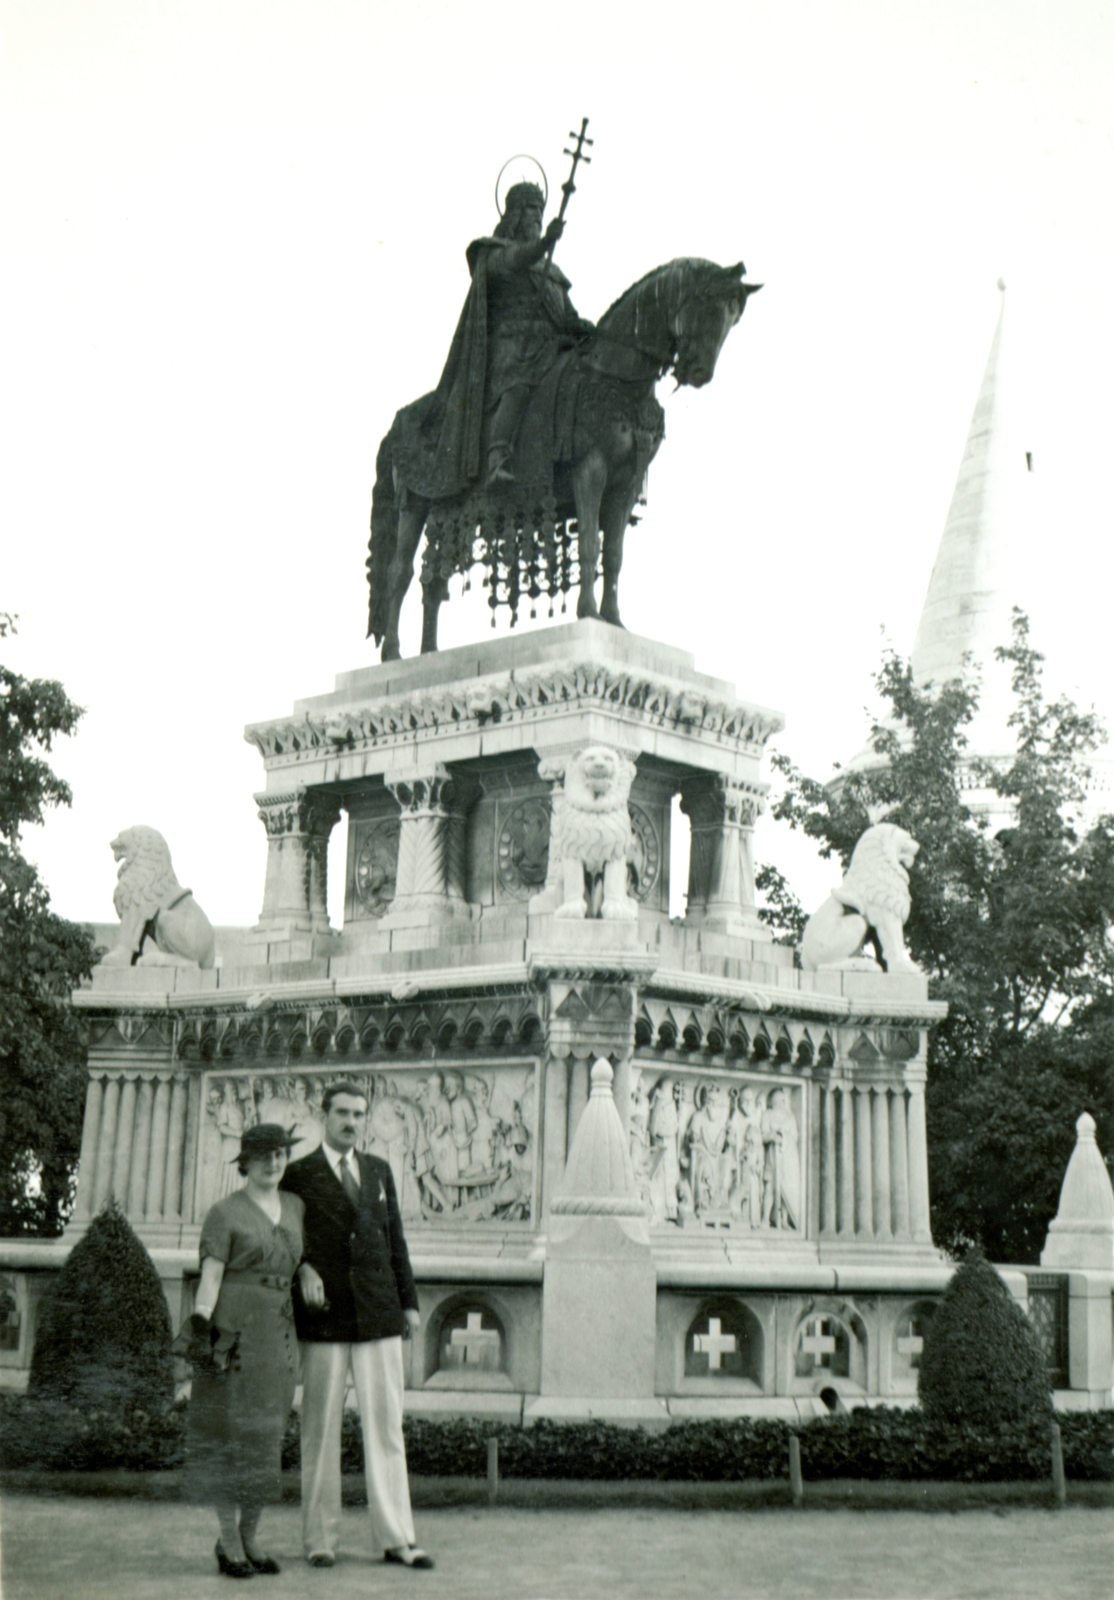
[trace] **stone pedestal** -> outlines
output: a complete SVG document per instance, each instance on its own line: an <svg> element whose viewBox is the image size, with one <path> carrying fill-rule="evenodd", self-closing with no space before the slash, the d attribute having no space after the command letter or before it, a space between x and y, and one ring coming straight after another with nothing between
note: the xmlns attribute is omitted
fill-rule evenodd
<svg viewBox="0 0 1114 1600"><path fill-rule="evenodd" d="M1095 1139L1096 1124L1089 1113L1082 1113L1076 1123L1077 1141L1064 1176L1057 1215L1051 1223L1041 1258L1041 1268L1066 1270L1068 1281L1068 1380L1071 1391L1086 1397L1089 1405L1111 1406L1114 1362L1114 1337L1112 1333L1111 1296L1114 1286L1114 1188Z"/></svg>
<svg viewBox="0 0 1114 1600"><path fill-rule="evenodd" d="M567 1415L574 1403L581 1413L606 1414L606 1402L627 1402L622 1414L630 1421L632 1405L640 1402L650 1416L662 1409L652 1401L656 1342L656 1272L651 1253L644 1205L639 1197L627 1137L613 1100L613 1069L601 1058L590 1068L591 1093L577 1124L565 1172L551 1206L542 1305L541 1395L534 1414Z"/></svg>
<svg viewBox="0 0 1114 1600"><path fill-rule="evenodd" d="M336 1079L355 1080L368 1095L367 1147L391 1164L421 1298L424 1331L409 1368L414 1410L596 1416L651 1423L703 1411L808 1416L832 1386L847 1405L914 1394L917 1333L950 1274L929 1238L924 1096L927 1030L942 1013L919 974L803 973L756 921L750 831L765 791L760 758L781 717L739 699L731 685L699 673L686 653L588 621L342 675L332 692L299 703L293 715L248 729L267 770L260 806L270 840L263 912L255 935L219 933L215 970L99 968L75 1000L90 1026L89 1087L76 1212L63 1251L113 1193L150 1249L178 1253L183 1273L195 1273L199 1228L209 1206L239 1180L234 1160L244 1128L265 1120L295 1129L299 1156L321 1139L321 1094ZM687 917L671 921L668 867L674 796L693 835ZM340 814L348 815L344 928L327 933L325 852Z"/></svg>

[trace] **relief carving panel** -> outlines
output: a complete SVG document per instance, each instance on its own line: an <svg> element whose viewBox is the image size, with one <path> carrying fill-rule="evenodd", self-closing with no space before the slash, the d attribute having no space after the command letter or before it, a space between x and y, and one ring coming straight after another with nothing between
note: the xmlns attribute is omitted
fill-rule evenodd
<svg viewBox="0 0 1114 1600"><path fill-rule="evenodd" d="M801 1083L741 1074L721 1075L672 1071L635 1064L632 1080L631 1151L637 1179L652 1223L746 1232L779 1231L803 1236L805 1224L803 1159L805 1095Z"/></svg>
<svg viewBox="0 0 1114 1600"><path fill-rule="evenodd" d="M458 1067L402 1068L394 1072L358 1072L342 1075L366 1090L370 1106L361 1148L390 1163L405 1223L486 1222L529 1222L534 1214L536 1112L534 1065L491 1065L470 1061ZM299 1136L290 1157L297 1160L320 1145L325 1124L320 1100L326 1087L340 1076L335 1069L323 1074L214 1073L206 1076L199 1165L198 1218L215 1201L244 1183L235 1163L244 1129L259 1122L276 1122Z"/></svg>

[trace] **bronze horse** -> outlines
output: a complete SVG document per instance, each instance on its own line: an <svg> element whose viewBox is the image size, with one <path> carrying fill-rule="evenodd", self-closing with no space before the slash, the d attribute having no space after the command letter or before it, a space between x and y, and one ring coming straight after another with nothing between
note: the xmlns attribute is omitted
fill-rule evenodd
<svg viewBox="0 0 1114 1600"><path fill-rule="evenodd" d="M723 268L701 259L679 258L651 272L626 291L602 317L595 333L577 348L562 354L532 395L522 423L513 487L478 489L449 501L432 501L409 490L391 452L399 418L379 447L367 567L370 592L369 627L385 661L399 659L399 618L423 530L428 534L422 575L423 609L422 653L437 650L437 615L452 571L467 574L477 559L487 564L491 607L568 589L572 581L571 533L575 526L579 578L578 617L597 617L621 627L617 594L625 531L664 430L664 415L653 394L656 381L670 372L678 384L702 387L712 379L721 347L759 285L743 283L744 264ZM598 608L595 593L602 530L603 592Z"/></svg>

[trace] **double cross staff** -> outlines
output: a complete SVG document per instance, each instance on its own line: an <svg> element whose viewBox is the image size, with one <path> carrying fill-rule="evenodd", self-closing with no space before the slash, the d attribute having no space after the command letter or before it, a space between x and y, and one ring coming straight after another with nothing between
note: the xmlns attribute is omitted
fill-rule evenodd
<svg viewBox="0 0 1114 1600"><path fill-rule="evenodd" d="M578 164L582 161L586 164L591 164L591 158L583 152L585 146L592 147L595 141L585 137L589 119L584 117L578 134L571 131L568 136L576 142L573 151L566 148L563 153L572 157L572 163L568 177L562 185L562 200L557 216L557 221L563 221L571 195L575 192L575 175ZM544 256L540 282L544 284L554 252L556 240L551 240Z"/></svg>

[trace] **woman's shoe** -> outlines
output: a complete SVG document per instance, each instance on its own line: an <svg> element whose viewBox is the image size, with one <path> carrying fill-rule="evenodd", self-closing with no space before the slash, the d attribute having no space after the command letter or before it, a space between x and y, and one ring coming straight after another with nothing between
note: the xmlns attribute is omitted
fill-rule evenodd
<svg viewBox="0 0 1114 1600"><path fill-rule="evenodd" d="M248 1554L247 1558L255 1573L263 1575L278 1575L281 1571L280 1564L273 1558L269 1556L255 1557Z"/></svg>
<svg viewBox="0 0 1114 1600"><path fill-rule="evenodd" d="M234 1578L250 1578L254 1576L256 1570L253 1564L247 1561L242 1562L231 1559L225 1553L218 1539L215 1549L215 1554L219 1569L222 1574Z"/></svg>

